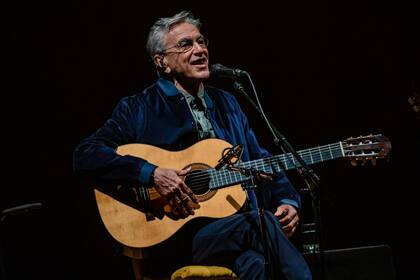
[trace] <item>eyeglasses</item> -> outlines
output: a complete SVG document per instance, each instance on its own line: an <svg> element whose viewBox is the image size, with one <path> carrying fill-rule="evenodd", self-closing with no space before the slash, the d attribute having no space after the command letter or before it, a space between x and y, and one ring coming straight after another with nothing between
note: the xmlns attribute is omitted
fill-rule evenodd
<svg viewBox="0 0 420 280"><path fill-rule="evenodd" d="M209 40L205 37L201 36L195 39L191 38L184 38L179 41L176 45L168 48L162 51L162 53L184 53L190 51L193 47L195 42L199 44L201 48L207 48L209 44ZM176 49L178 50L169 52L167 51L172 49Z"/></svg>

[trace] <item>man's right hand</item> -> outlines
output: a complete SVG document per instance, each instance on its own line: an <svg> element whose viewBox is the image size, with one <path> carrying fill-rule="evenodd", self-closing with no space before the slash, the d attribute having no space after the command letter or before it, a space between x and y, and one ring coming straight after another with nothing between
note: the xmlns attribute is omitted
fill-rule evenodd
<svg viewBox="0 0 420 280"><path fill-rule="evenodd" d="M189 216L194 214L193 204L198 204L198 201L194 194L188 186L183 181L180 176L184 176L191 170L188 168L183 170L179 170L169 169L157 167L154 171L154 187L157 192L169 202L169 204L172 208L172 214L179 218L185 218Z"/></svg>

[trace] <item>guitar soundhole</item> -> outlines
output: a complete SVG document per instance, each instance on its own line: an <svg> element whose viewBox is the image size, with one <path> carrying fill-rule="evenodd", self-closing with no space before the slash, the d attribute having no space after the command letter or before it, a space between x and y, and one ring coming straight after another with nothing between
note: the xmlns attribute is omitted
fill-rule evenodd
<svg viewBox="0 0 420 280"><path fill-rule="evenodd" d="M185 181L186 185L193 191L195 195L202 195L208 192L209 191L210 175L205 171L207 170L193 170L186 176Z"/></svg>
<svg viewBox="0 0 420 280"><path fill-rule="evenodd" d="M189 173L184 179L186 184L193 192L196 196L199 202L204 202L210 199L216 194L217 190L210 190L209 185L211 180L210 175L212 168L208 165L204 163L193 163L183 168L183 169L191 167L191 171Z"/></svg>

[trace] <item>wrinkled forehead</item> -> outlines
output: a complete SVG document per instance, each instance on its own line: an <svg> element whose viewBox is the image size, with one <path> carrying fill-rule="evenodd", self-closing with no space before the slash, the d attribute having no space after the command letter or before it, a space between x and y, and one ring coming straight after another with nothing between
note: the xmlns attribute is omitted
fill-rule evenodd
<svg viewBox="0 0 420 280"><path fill-rule="evenodd" d="M166 34L165 38L165 42L167 46L170 45L175 44L179 41L184 38L195 38L201 35L200 31L195 25L188 23L181 23L173 26L171 28Z"/></svg>

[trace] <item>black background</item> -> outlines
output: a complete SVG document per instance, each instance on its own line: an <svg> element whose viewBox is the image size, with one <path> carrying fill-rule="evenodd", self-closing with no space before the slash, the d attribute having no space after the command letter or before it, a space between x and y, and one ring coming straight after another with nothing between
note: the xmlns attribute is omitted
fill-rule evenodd
<svg viewBox="0 0 420 280"><path fill-rule="evenodd" d="M157 78L144 48L148 29L158 17L172 15L184 9L190 10L203 21L203 32L210 40L210 61L245 70L251 74L266 114L297 150L339 141L351 136L382 133L390 139L393 149L388 160L380 160L377 165L352 166L344 159L326 162L313 167L321 179L325 248L330 249L387 244L392 248L398 279L407 279L416 272L419 256L419 204L416 194L419 187L419 120L406 99L420 87L419 78L418 10L411 4L389 4L382 1L285 1L256 1L252 3L226 1L192 2L163 2L126 1L20 1L3 5L3 58L5 69L2 95L3 165L3 181L0 196L1 209L33 202L42 202L41 210L7 218L1 225L2 253L7 274L10 279L78 279L88 277L95 279L132 279L131 267L101 224L91 190L81 184L72 171L72 152L77 143L104 122L119 99L151 84ZM266 127L245 100L238 97L262 144L274 153L278 152ZM233 82L224 80L209 80L215 85L231 90ZM292 171L289 175L298 188L304 184ZM306 204L303 209L310 212L310 205Z"/></svg>

